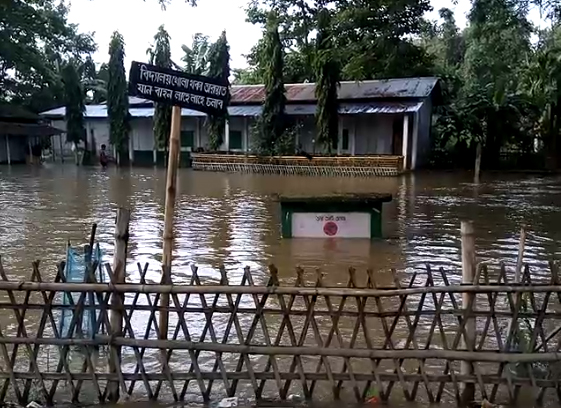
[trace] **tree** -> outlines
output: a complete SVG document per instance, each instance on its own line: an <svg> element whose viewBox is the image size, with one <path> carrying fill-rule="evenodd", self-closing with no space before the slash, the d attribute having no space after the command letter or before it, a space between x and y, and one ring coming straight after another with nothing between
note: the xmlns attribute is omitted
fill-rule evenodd
<svg viewBox="0 0 561 408"><path fill-rule="evenodd" d="M202 75L208 71L209 67L209 54L210 48L209 41L209 37L200 33L196 33L193 37L192 46L190 47L182 44L182 49L184 53L182 60L185 64L183 68L185 72L186 72L198 75Z"/></svg>
<svg viewBox="0 0 561 408"><path fill-rule="evenodd" d="M263 106L263 110L258 122L257 149L260 154L274 154L282 138L287 126L285 110L286 98L283 77L283 63L282 46L278 29L278 21L276 13L271 12L268 18L265 36L265 51L268 56L266 70L264 73L265 99Z"/></svg>
<svg viewBox="0 0 561 408"><path fill-rule="evenodd" d="M333 15L331 21L336 47L339 51L342 80L353 80L394 77L426 75L430 74L431 64L424 49L414 39L419 36L425 20L423 16L430 8L430 0L371 0L367 1L329 0L253 0L247 10L248 20L255 24L265 24L267 13L271 10L277 13L281 40L285 57L285 81L290 82L316 81L314 65L316 46L312 34L318 30L318 14L325 9L332 11ZM249 68L262 77L266 63L266 53L260 52L263 48L258 42L257 46L248 57Z"/></svg>
<svg viewBox="0 0 561 408"><path fill-rule="evenodd" d="M146 50L151 64L165 68L171 68L173 64L171 58L170 37L162 24L154 37L154 43L152 47ZM167 148L169 141L171 122L172 106L165 104L155 103L154 124L154 134L156 145L160 148Z"/></svg>
<svg viewBox="0 0 561 408"><path fill-rule="evenodd" d="M446 114L438 119L438 128L452 146L464 146L476 153L475 170L475 180L479 179L479 168L481 163L496 161L503 146L514 143L519 144L526 138L527 126L524 116L530 112L527 99L519 92L523 66L530 54L530 42L531 26L526 17L527 10L518 7L517 2L510 0L474 0L469 17L469 25L465 34L465 52L458 74L461 81L461 86L454 100L450 101Z"/></svg>
<svg viewBox="0 0 561 408"><path fill-rule="evenodd" d="M127 83L125 75L124 62L125 51L124 50L124 40L122 36L119 32L115 31L112 36L109 47L109 54L110 56L108 68L107 104L108 116L110 127L110 141L116 150L118 164L120 164L122 155L128 139L128 135L130 127Z"/></svg>
<svg viewBox="0 0 561 408"><path fill-rule="evenodd" d="M561 26L556 22L552 27L541 32L537 46L535 51L525 67L522 79L521 88L530 99L535 107L535 129L540 138L547 156L547 167L554 169L559 167L561 163L561 144L559 140L561 129Z"/></svg>
<svg viewBox="0 0 561 408"><path fill-rule="evenodd" d="M71 59L76 63L83 60L84 55L88 55L96 50L96 45L91 35L79 33L77 25L69 24L67 20L68 10L64 3L53 0L12 0L0 2L0 100L20 104L36 112L64 104L64 87L60 79L61 70L64 64Z"/></svg>
<svg viewBox="0 0 561 408"><path fill-rule="evenodd" d="M330 154L333 148L337 149L338 135L338 88L340 73L339 65L333 44L333 36L331 30L331 17L328 10L324 9L318 16L318 32L316 44L317 49L315 57L315 65L317 81L316 86L317 107L316 118L316 122L318 141L327 148Z"/></svg>
<svg viewBox="0 0 561 408"><path fill-rule="evenodd" d="M66 111L65 116L66 123L67 141L74 144L74 149L76 156L76 164L79 164L76 147L81 141L85 139L84 117L85 107L85 94L81 84L79 75L75 65L72 61L65 64L62 70L62 81L64 85L64 98Z"/></svg>
<svg viewBox="0 0 561 408"><path fill-rule="evenodd" d="M209 54L209 67L207 75L212 78L221 80L225 83L229 83L230 69L229 62L230 60L229 47L225 31L224 30L218 40L210 47ZM225 129L226 120L228 120L227 115L208 115L206 125L208 131L210 142L210 150L218 150L223 142L223 136ZM230 101L226 101L227 106Z"/></svg>

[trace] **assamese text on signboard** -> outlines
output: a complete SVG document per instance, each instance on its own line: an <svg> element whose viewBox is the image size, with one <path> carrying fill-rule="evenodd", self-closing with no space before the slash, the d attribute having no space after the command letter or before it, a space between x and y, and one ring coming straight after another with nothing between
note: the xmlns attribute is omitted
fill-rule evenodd
<svg viewBox="0 0 561 408"><path fill-rule="evenodd" d="M133 61L131 67L129 78L129 94L135 96L158 102L182 107L214 115L222 115L226 112L229 99L229 90L227 81L223 81L212 78L191 74Z"/></svg>

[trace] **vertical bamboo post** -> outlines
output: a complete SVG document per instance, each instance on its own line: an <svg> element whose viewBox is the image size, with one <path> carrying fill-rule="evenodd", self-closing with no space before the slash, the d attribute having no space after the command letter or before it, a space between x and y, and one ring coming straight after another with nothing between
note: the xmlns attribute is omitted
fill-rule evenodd
<svg viewBox="0 0 561 408"><path fill-rule="evenodd" d="M127 251L129 236L129 231L130 211L120 207L117 211L115 226L115 245L113 263L113 267L114 282L117 284L125 283L125 274ZM111 297L111 312L110 317L111 337L122 337L123 312L124 294L113 293ZM109 362L109 367L110 373L117 373L120 371L121 357L121 347L110 345L117 350L115 353L110 353ZM119 399L119 380L114 381L110 381L108 385L108 397L111 402L117 402Z"/></svg>
<svg viewBox="0 0 561 408"><path fill-rule="evenodd" d="M525 248L526 232L524 226L522 226L520 232L520 237L519 246L515 276L515 283L520 283L521 279L521 273L523 265L523 257Z"/></svg>
<svg viewBox="0 0 561 408"><path fill-rule="evenodd" d="M467 221L461 221L461 243L462 265L462 284L467 285L474 285L476 267L475 252L475 241L474 228L472 223ZM467 351L475 351L475 346L476 324L474 317L469 317L465 325L464 346ZM472 403L475 397L475 383L464 383L461 399L461 405L466 406ZM462 293L462 309L467 310L470 303L475 307L475 295L468 293ZM471 362L461 361L461 375L469 375L473 374L472 366Z"/></svg>
<svg viewBox="0 0 561 408"><path fill-rule="evenodd" d="M167 169L166 191L164 221L162 273L164 274L163 279L163 284L171 284L171 270L173 243L173 231L176 191L177 175L179 162L180 146L181 108L174 105L172 112L168 162ZM159 320L160 338L164 340L167 339L169 318L169 294L161 294L160 301Z"/></svg>

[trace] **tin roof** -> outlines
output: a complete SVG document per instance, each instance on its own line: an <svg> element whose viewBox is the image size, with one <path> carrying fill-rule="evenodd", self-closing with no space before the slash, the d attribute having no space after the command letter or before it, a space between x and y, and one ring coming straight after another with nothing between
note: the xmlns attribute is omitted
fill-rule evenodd
<svg viewBox="0 0 561 408"><path fill-rule="evenodd" d="M418 101L414 103L402 101L396 103L395 99L421 99L429 97L438 83L438 78L429 77L425 78L412 78L372 80L358 82L350 81L344 81L340 83L338 94L340 101L340 113L345 114L368 113L392 113L415 112L420 106ZM264 85L232 85L231 90L232 99L228 111L231 116L256 116L260 114L265 95ZM303 84L285 84L287 99L287 113L293 115L315 114L315 83L305 83ZM149 117L153 115L153 103L146 99L135 97L129 97L130 114L134 117ZM107 109L106 104L86 106L86 116L90 118L103 118L107 116ZM64 117L65 108L61 107L41 113L43 117ZM183 116L204 116L204 114L187 109L182 109ZM390 99L395 101L382 103L381 99Z"/></svg>
<svg viewBox="0 0 561 408"><path fill-rule="evenodd" d="M339 114L384 114L411 113L419 110L424 102L371 102L367 103L340 103L339 110ZM228 112L231 117L255 117L260 115L262 111L262 105L243 105L241 106L232 106L228 107ZM291 115L315 115L316 111L316 104L292 104L286 106L286 114ZM86 107L85 116L89 118L107 118L107 110L105 105L90 105ZM154 114L154 107L130 107L129 112L132 117L140 117L151 118ZM49 117L63 117L65 114L65 108L61 107L42 113L42 115ZM204 113L184 108L182 110L182 116L186 117L191 116L198 116L203 117L207 115Z"/></svg>
<svg viewBox="0 0 561 408"><path fill-rule="evenodd" d="M339 86L338 95L340 100L372 99L415 98L425 98L430 96L434 88L437 86L438 78L432 77L422 77L420 78L405 78L361 81L342 81ZM232 103L244 104L247 103L263 103L265 96L265 92L264 85L235 85L231 87ZM315 93L315 83L304 83L300 84L286 84L285 89L288 102L310 102L316 100Z"/></svg>

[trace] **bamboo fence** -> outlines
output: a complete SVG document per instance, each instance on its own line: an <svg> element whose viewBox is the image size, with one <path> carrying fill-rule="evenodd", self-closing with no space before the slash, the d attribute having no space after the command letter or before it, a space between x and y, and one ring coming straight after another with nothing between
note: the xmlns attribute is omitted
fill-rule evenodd
<svg viewBox="0 0 561 408"><path fill-rule="evenodd" d="M219 280L210 282L193 266L189 284L149 284L145 278L149 267L138 265L138 283L117 284L110 265L102 265L110 283L96 283L93 264L86 283L66 283L61 263L54 281L46 282L36 261L29 281L12 280L0 265L0 402L15 399L22 404L35 399L51 405L67 400L76 403L104 402L122 397L139 397L153 400L208 401L236 395L254 400L285 400L295 393L306 399L338 399L363 401L375 391L384 402L397 399L465 403L465 389L473 389L473 398L512 404L528 395L539 404L554 398L561 401L559 379L561 352L561 284L557 266L552 263L546 277L523 266L519 283L515 283L504 265L494 272L481 264L470 285L458 284L458 275L447 274L443 269L410 275L391 274L392 285L380 285L380 276L369 269L364 277L350 268L346 285L326 286L322 272L306 273L298 267L293 283L281 283L277 269L271 265L266 273L252 273L248 268L234 276L221 267ZM94 337L81 336L75 330L85 310L97 309L97 333ZM169 295L169 332L166 340L159 329L160 298ZM58 314L65 308L74 311L68 337L60 337ZM67 293L78 294L78 301L63 306L61 299ZM92 295L97 303L86 301Z"/></svg>

